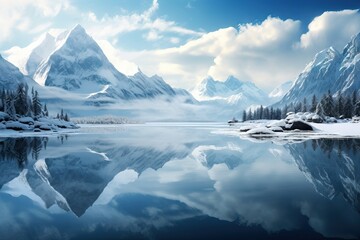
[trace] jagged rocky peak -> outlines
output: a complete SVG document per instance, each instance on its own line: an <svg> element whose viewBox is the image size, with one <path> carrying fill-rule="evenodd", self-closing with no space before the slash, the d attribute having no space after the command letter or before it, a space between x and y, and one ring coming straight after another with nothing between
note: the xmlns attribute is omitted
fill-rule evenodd
<svg viewBox="0 0 360 240"><path fill-rule="evenodd" d="M97 45L95 41L88 35L86 31L82 26L78 24L69 32L66 40L66 44L70 44L73 47L75 47L80 50L87 49L89 46L90 45L96 44Z"/></svg>
<svg viewBox="0 0 360 240"><path fill-rule="evenodd" d="M343 51L343 54L345 57L344 61L353 59L356 55L360 53L360 31L357 35L353 36L351 40L345 47Z"/></svg>
<svg viewBox="0 0 360 240"><path fill-rule="evenodd" d="M329 47L329 48L323 50L316 54L312 61L308 64L303 72L309 72L315 67L320 66L324 64L328 64L330 62L335 60L342 55L335 49L333 47Z"/></svg>

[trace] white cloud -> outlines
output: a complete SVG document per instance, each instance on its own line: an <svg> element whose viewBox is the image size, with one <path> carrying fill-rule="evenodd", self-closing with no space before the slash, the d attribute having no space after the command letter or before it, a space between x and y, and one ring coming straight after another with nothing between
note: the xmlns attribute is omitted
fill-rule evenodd
<svg viewBox="0 0 360 240"><path fill-rule="evenodd" d="M22 31L27 31L36 26L33 19L35 14L42 18L53 17L59 14L61 10L69 9L71 6L67 0L57 0L59 1L43 0L34 1L30 0L14 0L10 1L4 0L0 0L0 28L2 29L2 33L0 36L0 42L7 40L12 34L15 29Z"/></svg>
<svg viewBox="0 0 360 240"><path fill-rule="evenodd" d="M104 39L111 40L120 34L129 32L145 30L148 33L143 35L146 40L151 41L157 40L161 38L163 33L174 33L180 35L186 35L198 37L204 34L203 32L196 31L179 26L173 21L169 21L158 17L156 18L153 16L159 7L157 0L153 0L151 7L142 13L134 13L126 15L126 14L111 16L106 15L99 18L93 11L83 15L83 23L90 33L100 39Z"/></svg>
<svg viewBox="0 0 360 240"><path fill-rule="evenodd" d="M321 15L317 17L309 24L308 28L308 32L302 35L300 45L303 48L313 48L317 49L321 48L325 48L329 46L333 46L340 51L353 35L359 33L360 29L360 15L359 10L342 10L344 11L330 12L325 12Z"/></svg>
<svg viewBox="0 0 360 240"><path fill-rule="evenodd" d="M148 32L145 36L145 38L149 41L155 41L160 39L164 36L158 34L156 31L151 30L151 31Z"/></svg>
<svg viewBox="0 0 360 240"><path fill-rule="evenodd" d="M354 34L360 32L360 14L358 10L345 10L334 12L326 12L315 18L308 26L309 30L304 34L301 30L301 22L297 20L284 20L277 18L269 17L259 24L248 24L240 25L238 29L230 27L207 33L196 39L192 40L181 46L172 48L150 51L130 52L124 53L130 60L140 66L143 71L148 74L159 74L172 85L179 87L192 88L208 74L220 80L224 80L231 74L241 79L252 81L259 86L269 91L283 82L295 79L317 52L332 45L341 50Z"/></svg>

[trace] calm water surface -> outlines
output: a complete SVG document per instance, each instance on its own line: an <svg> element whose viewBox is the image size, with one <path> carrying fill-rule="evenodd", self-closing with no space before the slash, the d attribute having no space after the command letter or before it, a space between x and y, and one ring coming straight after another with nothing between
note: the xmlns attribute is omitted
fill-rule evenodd
<svg viewBox="0 0 360 240"><path fill-rule="evenodd" d="M360 238L360 139L332 139L302 140L287 142L271 139L241 139L237 136L223 135L215 133L222 128L228 131L227 126L209 123L205 124L178 123L166 124L155 123L146 125L118 126L101 126L83 127L78 134L44 137L0 138L0 239L241 239L320 239L324 238L353 239Z"/></svg>

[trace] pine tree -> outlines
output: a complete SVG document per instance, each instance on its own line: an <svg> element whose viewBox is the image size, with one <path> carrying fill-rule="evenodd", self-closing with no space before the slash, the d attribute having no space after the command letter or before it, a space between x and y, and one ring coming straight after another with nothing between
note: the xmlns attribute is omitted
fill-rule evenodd
<svg viewBox="0 0 360 240"><path fill-rule="evenodd" d="M325 116L326 114L325 110L326 108L325 104L326 102L326 96L325 94L317 105L316 108L315 113L321 116Z"/></svg>
<svg viewBox="0 0 360 240"><path fill-rule="evenodd" d="M0 95L0 111L5 111L4 108L5 108L5 104L6 94L4 88L3 88Z"/></svg>
<svg viewBox="0 0 360 240"><path fill-rule="evenodd" d="M342 96L343 95L339 95L337 99L336 108L336 113L338 117L339 117L343 115L344 115L344 100Z"/></svg>
<svg viewBox="0 0 360 240"><path fill-rule="evenodd" d="M14 102L16 113L22 116L23 116L27 115L29 111L28 107L28 99L25 86L24 84L19 84L16 92L16 96L15 103Z"/></svg>
<svg viewBox="0 0 360 240"><path fill-rule="evenodd" d="M64 118L64 113L63 109L61 109L60 118L62 121Z"/></svg>
<svg viewBox="0 0 360 240"><path fill-rule="evenodd" d="M68 122L70 121L70 120L67 113L66 113L64 117L64 120Z"/></svg>
<svg viewBox="0 0 360 240"><path fill-rule="evenodd" d="M46 103L44 105L44 114L45 116L49 116L48 113L48 111Z"/></svg>
<svg viewBox="0 0 360 240"><path fill-rule="evenodd" d="M264 110L264 114L263 118L266 119L270 119L270 112L269 108L265 108Z"/></svg>
<svg viewBox="0 0 360 240"><path fill-rule="evenodd" d="M343 114L345 118L351 118L352 116L353 109L352 100L350 97L347 97L345 102L344 107Z"/></svg>
<svg viewBox="0 0 360 240"><path fill-rule="evenodd" d="M360 101L359 101L355 104L354 109L354 114L353 112L354 116L360 116Z"/></svg>
<svg viewBox="0 0 360 240"><path fill-rule="evenodd" d="M253 120L253 117L251 109L250 109L247 115L248 115L247 119L249 120Z"/></svg>
<svg viewBox="0 0 360 240"><path fill-rule="evenodd" d="M245 111L244 109L242 117L242 121L246 121L247 119L246 109Z"/></svg>
<svg viewBox="0 0 360 240"><path fill-rule="evenodd" d="M357 93L355 89L352 94L352 105L355 106L357 102Z"/></svg>
<svg viewBox="0 0 360 240"><path fill-rule="evenodd" d="M282 110L282 116L280 117L285 118L287 113L288 113L288 106L286 103Z"/></svg>
<svg viewBox="0 0 360 240"><path fill-rule="evenodd" d="M264 109L262 105L261 105L259 110L258 119L263 119Z"/></svg>
<svg viewBox="0 0 360 240"><path fill-rule="evenodd" d="M35 118L37 118L41 116L42 114L42 105L40 101L38 95L38 93L35 89L32 100L33 114Z"/></svg>
<svg viewBox="0 0 360 240"><path fill-rule="evenodd" d="M336 115L334 109L335 111L335 107L333 98L329 89L326 99L326 115L329 116L334 116Z"/></svg>
<svg viewBox="0 0 360 240"><path fill-rule="evenodd" d="M300 112L302 109L302 103L300 102L294 105L294 112L297 113L295 112Z"/></svg>
<svg viewBox="0 0 360 240"><path fill-rule="evenodd" d="M317 107L317 103L318 105L317 100L317 99L315 95L313 95L310 109L309 108L310 112L315 112Z"/></svg>
<svg viewBox="0 0 360 240"><path fill-rule="evenodd" d="M15 102L15 98L13 94L14 93L9 92L6 94L5 105L4 111L9 115L11 119L15 119L16 117L16 111L14 103Z"/></svg>
<svg viewBox="0 0 360 240"><path fill-rule="evenodd" d="M307 102L306 98L303 99L302 110L300 111L304 112L307 112Z"/></svg>

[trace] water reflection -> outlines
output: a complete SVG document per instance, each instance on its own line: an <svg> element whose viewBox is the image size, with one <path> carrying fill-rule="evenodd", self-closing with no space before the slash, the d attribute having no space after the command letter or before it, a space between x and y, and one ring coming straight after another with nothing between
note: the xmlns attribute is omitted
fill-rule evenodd
<svg viewBox="0 0 360 240"><path fill-rule="evenodd" d="M111 134L75 135L62 137L3 139L0 143L0 211L7 217L0 221L0 231L1 235L27 239L26 229L32 229L34 238L51 239L111 236L126 238L176 238L181 239L193 237L213 239L219 238L238 239L239 235L257 239L276 238L318 238L326 237L355 238L360 237L360 223L359 208L359 179L360 141L355 139L337 140L310 140L297 143L275 144L268 140L256 143L234 137L214 135L208 129L188 128L177 129L161 128L152 128L118 132ZM185 235L190 228L193 235Z"/></svg>
<svg viewBox="0 0 360 240"><path fill-rule="evenodd" d="M360 212L360 139L315 139L298 144L288 145L288 149L295 160L299 168L313 185L317 192L326 197L332 199L338 195L340 195L356 209Z"/></svg>

